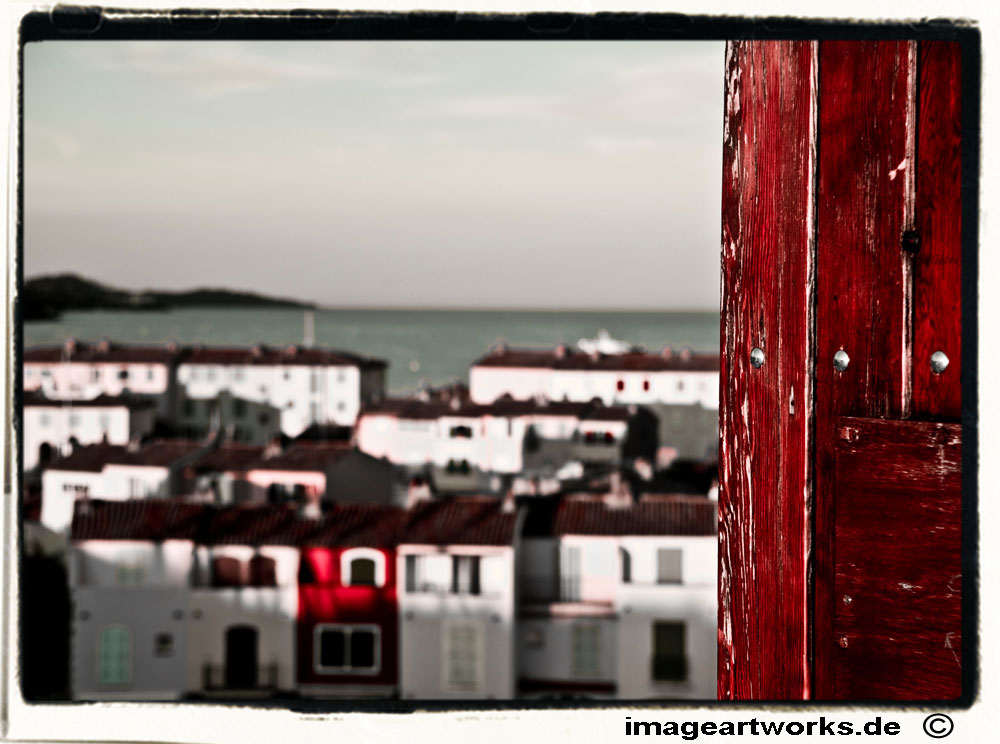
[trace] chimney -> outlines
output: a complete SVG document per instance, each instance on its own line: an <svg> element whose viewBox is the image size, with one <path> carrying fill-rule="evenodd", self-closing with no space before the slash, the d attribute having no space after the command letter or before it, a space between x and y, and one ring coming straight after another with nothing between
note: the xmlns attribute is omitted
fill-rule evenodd
<svg viewBox="0 0 1000 744"><path fill-rule="evenodd" d="M293 344L289 344L291 345L286 346L285 353L288 357L295 357L299 350L298 346Z"/></svg>
<svg viewBox="0 0 1000 744"><path fill-rule="evenodd" d="M141 448L142 444L142 435L138 433L134 433L130 438L125 450L130 453L138 452Z"/></svg>
<svg viewBox="0 0 1000 744"><path fill-rule="evenodd" d="M627 480L623 479L620 470L616 469L611 473L609 481L609 491L604 498L604 502L608 508L615 509L629 508L633 502L633 497L632 490Z"/></svg>
<svg viewBox="0 0 1000 744"><path fill-rule="evenodd" d="M410 480L407 492L406 501L406 508L408 509L423 501L429 501L432 496L429 484L421 476L416 476Z"/></svg>
<svg viewBox="0 0 1000 744"><path fill-rule="evenodd" d="M692 349L688 346L684 346L680 353L680 358L685 361L687 361L691 359L693 355Z"/></svg>
<svg viewBox="0 0 1000 744"><path fill-rule="evenodd" d="M111 341L106 337L101 338L96 347L97 351L102 354L106 354L110 351L111 347Z"/></svg>
<svg viewBox="0 0 1000 744"><path fill-rule="evenodd" d="M673 348L667 345L662 348L661 355L663 359L669 359L673 357L674 353Z"/></svg>
<svg viewBox="0 0 1000 744"><path fill-rule="evenodd" d="M175 339L169 339L166 344L166 349L171 352L175 352L179 350L179 342Z"/></svg>
<svg viewBox="0 0 1000 744"><path fill-rule="evenodd" d="M280 434L271 438L265 446L262 455L262 459L267 460L279 456L282 452L283 448Z"/></svg>
<svg viewBox="0 0 1000 744"><path fill-rule="evenodd" d="M516 502L513 488L509 488L504 495L501 506L502 513L514 513L516 510Z"/></svg>
<svg viewBox="0 0 1000 744"><path fill-rule="evenodd" d="M75 353L78 345L76 339L72 338L65 339L64 345L64 352L68 355Z"/></svg>
<svg viewBox="0 0 1000 744"><path fill-rule="evenodd" d="M562 343L556 346L554 354L557 359L565 359L568 355L569 351L568 346L564 343Z"/></svg>

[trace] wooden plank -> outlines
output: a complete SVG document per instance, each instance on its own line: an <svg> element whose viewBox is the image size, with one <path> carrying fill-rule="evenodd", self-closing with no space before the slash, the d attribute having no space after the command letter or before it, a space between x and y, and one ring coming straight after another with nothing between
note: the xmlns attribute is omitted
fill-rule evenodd
<svg viewBox="0 0 1000 744"><path fill-rule="evenodd" d="M809 698L807 562L810 526L807 505L810 448L812 259L815 147L816 42L740 41L727 44L726 110L723 165L723 248L720 452L720 570L718 694L721 700L787 700ZM749 355L756 346L764 351L765 363L754 369Z"/></svg>
<svg viewBox="0 0 1000 744"><path fill-rule="evenodd" d="M919 244L914 260L913 287L914 323L913 368L913 415L959 420L961 410L961 47L956 42L920 42L918 49L919 102L918 107L916 193L916 232ZM949 359L948 367L939 375L932 372L929 361L934 351L943 351Z"/></svg>
<svg viewBox="0 0 1000 744"><path fill-rule="evenodd" d="M953 700L961 694L961 425L946 423L843 418L837 421L835 488L835 635L837 642L833 665L836 695L843 700Z"/></svg>
<svg viewBox="0 0 1000 744"><path fill-rule="evenodd" d="M911 313L910 294L911 255L901 249L903 232L912 228L915 127L915 46L914 42L824 41L819 44L819 94L816 238L815 483L814 675L816 699L845 699L835 680L834 655L840 648L835 637L834 575L835 423L838 416L904 417L910 404ZM832 357L841 348L850 356L848 369L835 371Z"/></svg>

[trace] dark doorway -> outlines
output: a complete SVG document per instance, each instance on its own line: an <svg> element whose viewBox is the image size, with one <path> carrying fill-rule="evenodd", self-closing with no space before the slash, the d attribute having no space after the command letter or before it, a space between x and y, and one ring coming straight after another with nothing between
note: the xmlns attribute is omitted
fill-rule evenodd
<svg viewBox="0 0 1000 744"><path fill-rule="evenodd" d="M228 689L251 689L257 687L257 659L258 633L257 629L251 626L233 626L226 631L225 666L225 684Z"/></svg>

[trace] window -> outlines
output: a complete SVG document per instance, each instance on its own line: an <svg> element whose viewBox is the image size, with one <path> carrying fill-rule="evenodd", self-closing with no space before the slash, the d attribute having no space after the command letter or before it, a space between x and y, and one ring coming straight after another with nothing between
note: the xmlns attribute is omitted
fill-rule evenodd
<svg viewBox="0 0 1000 744"><path fill-rule="evenodd" d="M623 548L620 548L620 552L622 571L622 583L631 583L631 557L629 551Z"/></svg>
<svg viewBox="0 0 1000 744"><path fill-rule="evenodd" d="M590 623L585 624L580 623L572 626L571 650L572 672L575 676L593 677L600 674L600 626Z"/></svg>
<svg viewBox="0 0 1000 744"><path fill-rule="evenodd" d="M118 586L138 586L142 584L144 579L144 566L133 559L133 560L120 561L116 566L116 578Z"/></svg>
<svg viewBox="0 0 1000 744"><path fill-rule="evenodd" d="M644 379L642 385L642 390L648 392L650 389L650 382L648 379Z"/></svg>
<svg viewBox="0 0 1000 744"><path fill-rule="evenodd" d="M311 371L310 376L310 392L314 393L318 392L319 388L319 374L315 371Z"/></svg>
<svg viewBox="0 0 1000 744"><path fill-rule="evenodd" d="M615 439L614 435L611 431L606 431L603 436L605 444L610 444L614 443Z"/></svg>
<svg viewBox="0 0 1000 744"><path fill-rule="evenodd" d="M480 556L454 556L452 562L452 575L451 590L453 594L480 595Z"/></svg>
<svg viewBox="0 0 1000 744"><path fill-rule="evenodd" d="M678 380L676 386L678 391L683 391L684 389L684 381L682 380Z"/></svg>
<svg viewBox="0 0 1000 744"><path fill-rule="evenodd" d="M524 640L527 648L536 649L544 647L544 629L540 627L526 629L524 633Z"/></svg>
<svg viewBox="0 0 1000 744"><path fill-rule="evenodd" d="M380 629L373 625L354 626L342 625L318 625L315 631L315 651L314 664L316 672L325 673L377 673L379 669L379 643Z"/></svg>
<svg viewBox="0 0 1000 744"><path fill-rule="evenodd" d="M482 625L474 623L448 623L443 626L444 637L442 646L443 664L443 688L448 691L477 691L482 685L484 658Z"/></svg>
<svg viewBox="0 0 1000 744"><path fill-rule="evenodd" d="M375 586L375 561L369 558L357 558L351 562L350 585L356 585Z"/></svg>
<svg viewBox="0 0 1000 744"><path fill-rule="evenodd" d="M447 592L451 585L451 570L449 556L441 554L434 554L430 555L406 555L406 591L410 593L424 592L431 593L440 593Z"/></svg>
<svg viewBox="0 0 1000 744"><path fill-rule="evenodd" d="M450 438L472 438L473 434L471 427L463 425L452 427L450 431Z"/></svg>
<svg viewBox="0 0 1000 744"><path fill-rule="evenodd" d="M242 419L246 416L247 408L246 402L242 399L234 399L232 402L232 408L234 417Z"/></svg>
<svg viewBox="0 0 1000 744"><path fill-rule="evenodd" d="M341 569L342 585L347 586L371 586L380 587L385 584L386 576L385 557L380 551L366 548L357 548L344 551L341 555Z"/></svg>
<svg viewBox="0 0 1000 744"><path fill-rule="evenodd" d="M129 372L127 368L123 368L119 370L118 375L119 380L127 381L129 376Z"/></svg>
<svg viewBox="0 0 1000 744"><path fill-rule="evenodd" d="M147 366L147 373L146 375L147 381L153 381L155 375L153 366L149 366L148 368Z"/></svg>
<svg viewBox="0 0 1000 744"><path fill-rule="evenodd" d="M320 421L320 405L313 401L310 405L310 422L314 423Z"/></svg>
<svg viewBox="0 0 1000 744"><path fill-rule="evenodd" d="M47 413L41 413L39 420L39 425L42 427L46 427L50 426L51 420L51 416Z"/></svg>
<svg viewBox="0 0 1000 744"><path fill-rule="evenodd" d="M91 382L98 382L100 379L100 369L96 367L91 369Z"/></svg>
<svg viewBox="0 0 1000 744"><path fill-rule="evenodd" d="M191 366L189 369L189 379L193 382L199 380L199 367L195 366Z"/></svg>
<svg viewBox="0 0 1000 744"><path fill-rule="evenodd" d="M216 373L217 371L215 367L209 366L206 370L206 376L208 381L214 381L216 377Z"/></svg>
<svg viewBox="0 0 1000 744"><path fill-rule="evenodd" d="M76 413L72 413L69 418L69 423L70 427L75 427L79 426L81 421L80 415Z"/></svg>
<svg viewBox="0 0 1000 744"><path fill-rule="evenodd" d="M657 583L682 583L682 551L679 549L657 549Z"/></svg>
<svg viewBox="0 0 1000 744"><path fill-rule="evenodd" d="M687 659L685 653L685 627L683 623L671 622L655 622L653 626L653 640L652 679L660 681L683 681L687 679Z"/></svg>
<svg viewBox="0 0 1000 744"><path fill-rule="evenodd" d="M126 685L131 682L132 666L132 633L129 627L124 625L115 625L105 627L99 631L98 644L97 675L99 683L105 685Z"/></svg>
<svg viewBox="0 0 1000 744"><path fill-rule="evenodd" d="M237 587L244 585L243 576L243 568L242 563L238 559L226 556L217 556L212 559L212 587Z"/></svg>
<svg viewBox="0 0 1000 744"><path fill-rule="evenodd" d="M130 498L143 498L146 494L146 490L145 485L141 479L137 478L128 478L128 493Z"/></svg>
<svg viewBox="0 0 1000 744"><path fill-rule="evenodd" d="M158 633L154 639L154 654L158 657L169 657L173 655L173 643L174 639L172 634L166 633Z"/></svg>
<svg viewBox="0 0 1000 744"><path fill-rule="evenodd" d="M345 380L345 374L343 370L338 370L337 372L336 379L337 383L343 383Z"/></svg>
<svg viewBox="0 0 1000 744"><path fill-rule="evenodd" d="M258 421L260 425L267 425L270 421L270 416L266 413L260 413L258 416Z"/></svg>
<svg viewBox="0 0 1000 744"><path fill-rule="evenodd" d="M249 585L258 587L267 586L276 586L276 561L272 558L262 555L254 555L249 562Z"/></svg>
<svg viewBox="0 0 1000 744"><path fill-rule="evenodd" d="M559 572L560 582L559 601L579 601L580 597L580 547L560 545L559 552Z"/></svg>
<svg viewBox="0 0 1000 744"><path fill-rule="evenodd" d="M104 431L107 431L110 427L110 416L107 414L101 414L99 417L99 428Z"/></svg>

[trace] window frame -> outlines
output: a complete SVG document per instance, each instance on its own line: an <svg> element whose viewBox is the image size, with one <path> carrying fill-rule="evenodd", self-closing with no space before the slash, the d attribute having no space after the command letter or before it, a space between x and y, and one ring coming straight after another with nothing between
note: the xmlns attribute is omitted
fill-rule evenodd
<svg viewBox="0 0 1000 744"><path fill-rule="evenodd" d="M319 623L313 629L313 671L317 674L330 675L376 676L382 671L382 651L381 646L382 630L380 625L369 623ZM323 666L321 662L321 638L324 631L338 631L344 633L344 657L346 662L350 662L350 637L355 631L369 632L373 634L373 667L354 668L348 663L341 667L335 667Z"/></svg>
<svg viewBox="0 0 1000 744"><path fill-rule="evenodd" d="M96 634L94 675L96 684L103 688L114 688L123 689L131 686L134 678L134 649L135 645L134 632L129 625L122 623L109 623L98 628ZM126 631L128 640L128 654L127 679L120 682L109 682L103 681L101 660L104 635L108 630L120 629Z"/></svg>
<svg viewBox="0 0 1000 744"><path fill-rule="evenodd" d="M342 552L340 556L340 582L343 587L362 586L380 588L386 585L387 572L385 555L379 550L371 548L352 548ZM374 585L370 584L355 584L351 581L352 577L352 562L358 559L371 559L375 565Z"/></svg>
<svg viewBox="0 0 1000 744"><path fill-rule="evenodd" d="M601 628L599 623L587 621L581 621L572 623L570 633L570 671L573 677L593 679L601 676L602 649ZM579 638L585 634L592 634L593 642L592 654L593 658L593 665L585 667L581 662L581 655L578 648Z"/></svg>
<svg viewBox="0 0 1000 744"><path fill-rule="evenodd" d="M440 651L441 673L441 689L446 692L459 693L481 693L485 687L486 665L486 630L484 623L475 621L471 619L462 620L447 620L441 623L441 644ZM473 681L469 684L457 683L450 673L451 667L450 662L454 641L452 634L456 629L473 629L475 654L474 660Z"/></svg>

